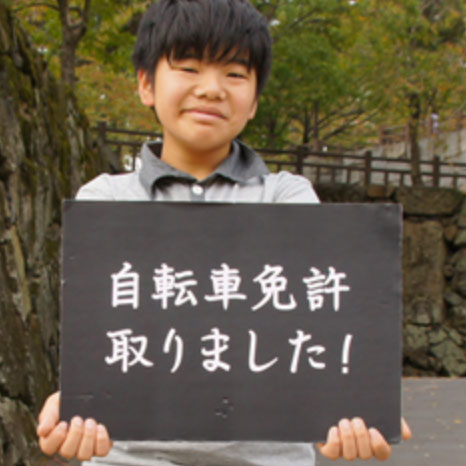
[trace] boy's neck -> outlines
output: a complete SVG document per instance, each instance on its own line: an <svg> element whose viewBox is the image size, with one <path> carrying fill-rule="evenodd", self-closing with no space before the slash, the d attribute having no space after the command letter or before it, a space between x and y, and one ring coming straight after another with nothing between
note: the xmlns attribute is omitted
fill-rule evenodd
<svg viewBox="0 0 466 466"><path fill-rule="evenodd" d="M208 151L194 150L178 144L170 144L170 140L165 139L162 148L161 159L166 163L179 170L189 174L200 181L208 177L230 154L231 144L226 145L222 147Z"/></svg>

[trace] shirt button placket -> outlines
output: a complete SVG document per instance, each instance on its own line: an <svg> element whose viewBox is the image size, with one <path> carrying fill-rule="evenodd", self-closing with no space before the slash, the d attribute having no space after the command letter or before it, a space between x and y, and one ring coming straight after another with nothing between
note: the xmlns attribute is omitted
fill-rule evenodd
<svg viewBox="0 0 466 466"><path fill-rule="evenodd" d="M194 201L205 201L205 188L198 184L193 184L191 187L191 200Z"/></svg>

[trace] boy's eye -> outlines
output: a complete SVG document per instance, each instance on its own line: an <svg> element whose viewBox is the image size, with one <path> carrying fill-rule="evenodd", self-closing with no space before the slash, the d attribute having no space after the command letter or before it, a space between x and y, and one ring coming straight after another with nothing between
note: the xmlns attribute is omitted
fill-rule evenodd
<svg viewBox="0 0 466 466"><path fill-rule="evenodd" d="M182 71L190 73L196 73L197 71L196 69L191 67L182 66L180 67L181 71Z"/></svg>
<svg viewBox="0 0 466 466"><path fill-rule="evenodd" d="M241 78L245 79L246 77L246 75L242 73L235 72L232 72L228 73L228 76L234 78Z"/></svg>
<svg viewBox="0 0 466 466"><path fill-rule="evenodd" d="M170 63L171 67L176 70L188 73L196 73L198 70L199 66L197 61L192 59L185 59L177 60L173 59Z"/></svg>

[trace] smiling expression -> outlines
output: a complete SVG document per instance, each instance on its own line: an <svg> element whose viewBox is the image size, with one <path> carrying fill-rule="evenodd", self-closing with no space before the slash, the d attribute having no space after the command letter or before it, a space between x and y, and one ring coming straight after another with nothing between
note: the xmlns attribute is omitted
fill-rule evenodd
<svg viewBox="0 0 466 466"><path fill-rule="evenodd" d="M256 84L256 73L240 60L228 62L213 63L193 58L186 58L178 60L163 57L158 62L153 83L144 72L138 72L139 92L143 104L154 107L163 128L164 138L164 149L202 154L221 153L225 158L228 154L231 142L243 129L249 119L253 118L257 107Z"/></svg>

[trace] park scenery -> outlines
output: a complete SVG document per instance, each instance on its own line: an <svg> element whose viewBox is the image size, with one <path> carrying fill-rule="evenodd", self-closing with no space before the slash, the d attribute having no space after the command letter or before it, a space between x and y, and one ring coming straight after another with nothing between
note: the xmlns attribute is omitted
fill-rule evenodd
<svg viewBox="0 0 466 466"><path fill-rule="evenodd" d="M0 466L62 464L63 458L48 459L40 450L36 432L39 412L48 396L64 384L66 416L92 407L94 392L107 402L114 394L108 389L131 379L136 397L158 377L186 410L188 405L179 389L194 378L204 395L194 400L212 414L200 431L190 424L185 439L325 440L325 430L319 423L306 425L299 406L308 384L317 383L312 410L343 388L353 398L358 374L374 388L386 390L388 402L382 409L379 398L360 405L385 429L392 443L400 442L399 414L405 415L414 433L412 441L394 447L388 465L464 464L466 424L466 7L462 0L251 0L267 21L273 44L272 70L255 115L238 138L258 153L272 173L284 170L310 179L322 205L269 211L267 206L254 206L254 212L221 209L206 244L189 243L195 255L185 251L180 230L200 237L209 221L197 225L181 203L176 214L157 210L180 228L165 231L173 245L158 247L156 256L140 233L150 215L145 209L138 222L120 224L122 216L112 206L72 201L81 186L101 173L132 173L141 166L140 147L147 140L163 141L162 128L153 111L140 104L131 56L140 20L150 2L105 0L0 0L0 362ZM179 424L164 410L165 424L147 422L137 431L118 431L118 438L179 437ZM268 413L300 420L290 431L241 407L264 405L258 391L270 392ZM93 301L103 303L91 337L81 328L76 309L89 307ZM93 364L104 382L86 386L76 370L81 362ZM238 215L225 244L213 233ZM216 352L229 340L242 342L243 352ZM191 311L206 315L204 327L190 314L189 326L182 318ZM118 429L111 402L101 413ZM163 315L163 325L148 335L156 315ZM241 324L229 318L235 309L246 318ZM297 398L291 401L288 390L297 379ZM150 207L134 203L125 215ZM245 379L253 389L233 391ZM346 220L349 211L360 219L356 225ZM126 294L125 280L132 280L132 295ZM102 350L99 362L89 348ZM319 220L330 212L338 212L331 220ZM167 403L165 393L153 403ZM160 285L172 279L169 290ZM100 243L91 235L100 231ZM320 456L316 464L329 464ZM133 413L143 415L141 405Z"/></svg>

